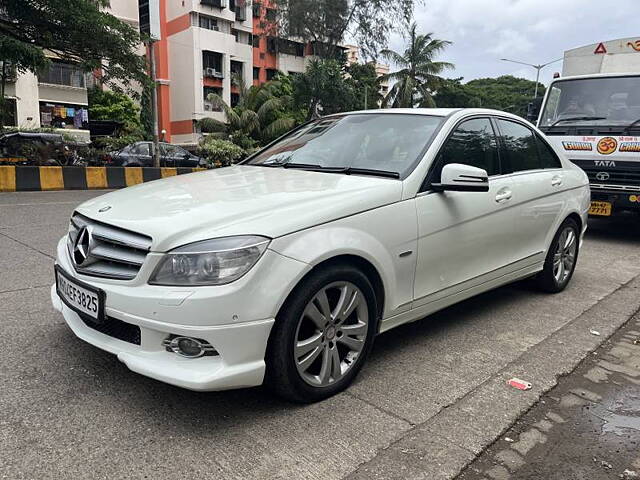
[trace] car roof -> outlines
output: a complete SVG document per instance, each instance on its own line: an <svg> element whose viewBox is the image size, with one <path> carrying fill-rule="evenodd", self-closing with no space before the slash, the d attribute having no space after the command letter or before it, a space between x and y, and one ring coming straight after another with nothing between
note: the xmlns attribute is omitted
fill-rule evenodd
<svg viewBox="0 0 640 480"><path fill-rule="evenodd" d="M435 116L444 118L456 115L456 117L470 115L496 115L505 116L517 119L523 120L523 118L508 112L493 109L475 108L389 108L387 109L363 110L350 112L338 113L327 117L349 114L406 114L430 116Z"/></svg>

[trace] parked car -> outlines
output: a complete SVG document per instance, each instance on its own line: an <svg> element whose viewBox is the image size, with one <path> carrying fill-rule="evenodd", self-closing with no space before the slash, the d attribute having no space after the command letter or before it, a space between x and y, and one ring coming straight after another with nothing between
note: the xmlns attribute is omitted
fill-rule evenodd
<svg viewBox="0 0 640 480"><path fill-rule="evenodd" d="M498 286L529 277L545 292L561 292L572 278L586 225L590 198L588 178L528 122L508 113L479 109L393 109L333 115L307 123L238 165L144 184L92 199L79 206L71 217L69 233L58 242L52 302L78 337L115 355L135 372L192 390L216 390L254 386L264 382L282 397L298 402L315 402L347 388L363 365L376 335Z"/></svg>
<svg viewBox="0 0 640 480"><path fill-rule="evenodd" d="M142 141L131 144L118 151L109 153L104 159L105 164L109 166L140 167L154 167L153 150L153 142ZM160 165L163 167L199 167L207 165L205 160L193 154L181 147L163 142L159 144L160 154Z"/></svg>
<svg viewBox="0 0 640 480"><path fill-rule="evenodd" d="M87 143L66 140L61 134L44 132L28 132L16 131L0 135L0 164L23 165L44 165L61 166L84 165L84 159L78 154L78 150L87 147Z"/></svg>

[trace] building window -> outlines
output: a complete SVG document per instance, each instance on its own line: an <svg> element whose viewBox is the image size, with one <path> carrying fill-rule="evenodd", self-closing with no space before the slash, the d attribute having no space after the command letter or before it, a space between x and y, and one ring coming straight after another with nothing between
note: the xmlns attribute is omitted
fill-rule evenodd
<svg viewBox="0 0 640 480"><path fill-rule="evenodd" d="M244 78L243 73L243 62L231 61L230 64L230 70L232 75L240 77L242 79Z"/></svg>
<svg viewBox="0 0 640 480"><path fill-rule="evenodd" d="M14 99L4 98L4 107L3 111L0 111L0 115L2 116L3 123L5 127L10 126L17 126L16 113L16 100Z"/></svg>
<svg viewBox="0 0 640 480"><path fill-rule="evenodd" d="M86 88L86 76L84 72L76 66L57 61L54 60L50 66L46 71L39 75L39 79L40 83L43 83L81 88Z"/></svg>
<svg viewBox="0 0 640 480"><path fill-rule="evenodd" d="M277 13L276 9L267 8L266 11L266 17L267 21L271 22L275 22L277 18Z"/></svg>
<svg viewBox="0 0 640 480"><path fill-rule="evenodd" d="M252 13L254 18L259 18L261 15L261 4L258 2L254 1L253 5L252 6Z"/></svg>
<svg viewBox="0 0 640 480"><path fill-rule="evenodd" d="M204 110L207 111L220 111L222 110L220 106L214 106L212 102L208 98L210 94L215 94L221 97L222 95L222 88L216 87L211 87L205 86L203 88Z"/></svg>
<svg viewBox="0 0 640 480"><path fill-rule="evenodd" d="M233 107L237 106L240 100L240 95L237 93L233 93L232 91L231 96L231 107Z"/></svg>
<svg viewBox="0 0 640 480"><path fill-rule="evenodd" d="M275 69L266 69L267 79L267 81L269 81L273 79L276 75L279 72Z"/></svg>
<svg viewBox="0 0 640 480"><path fill-rule="evenodd" d="M225 0L201 0L201 5L206 5L212 7L220 8L224 8L225 4Z"/></svg>
<svg viewBox="0 0 640 480"><path fill-rule="evenodd" d="M231 33L235 38L235 41L238 42L240 41L240 36L238 30L233 29L232 28Z"/></svg>
<svg viewBox="0 0 640 480"><path fill-rule="evenodd" d="M256 35L254 35L252 41L252 43L254 48L259 48L260 46L260 36Z"/></svg>
<svg viewBox="0 0 640 480"><path fill-rule="evenodd" d="M260 68L258 67L253 67L253 79L255 80L259 80L260 76Z"/></svg>
<svg viewBox="0 0 640 480"><path fill-rule="evenodd" d="M277 39L274 37L271 37L267 38L267 51L270 53L276 53L277 51L278 44L277 43Z"/></svg>
<svg viewBox="0 0 640 480"><path fill-rule="evenodd" d="M210 30L219 31L219 27L217 19L210 17L202 15L200 15L199 18L199 27L202 28Z"/></svg>
<svg viewBox="0 0 640 480"><path fill-rule="evenodd" d="M203 51L203 76L210 78L217 78L221 79L224 78L223 69L223 54L216 52L207 51Z"/></svg>

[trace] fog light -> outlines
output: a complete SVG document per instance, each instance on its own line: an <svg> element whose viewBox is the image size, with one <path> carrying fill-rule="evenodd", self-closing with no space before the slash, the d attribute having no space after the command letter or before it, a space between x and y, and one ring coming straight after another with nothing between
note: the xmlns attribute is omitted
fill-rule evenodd
<svg viewBox="0 0 640 480"><path fill-rule="evenodd" d="M218 354L211 344L205 341L205 340L181 336L172 336L164 340L163 344L166 350L177 354L186 358L198 358L207 355L216 355Z"/></svg>

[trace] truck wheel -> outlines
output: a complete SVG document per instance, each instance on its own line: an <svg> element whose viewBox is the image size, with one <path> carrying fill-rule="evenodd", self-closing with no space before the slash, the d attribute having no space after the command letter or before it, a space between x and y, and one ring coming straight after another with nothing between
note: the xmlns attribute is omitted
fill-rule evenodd
<svg viewBox="0 0 640 480"><path fill-rule="evenodd" d="M565 289L572 277L576 266L579 250L579 226L575 220L568 218L561 224L552 241L546 257L543 270L535 278L538 287L542 290L551 293L558 293Z"/></svg>
<svg viewBox="0 0 640 480"><path fill-rule="evenodd" d="M361 368L372 346L376 330L377 310L374 290L366 276L360 270L348 265L331 265L310 275L292 293L277 317L271 336L267 353L266 385L278 395L293 402L310 403L329 397L345 389L353 380Z"/></svg>

